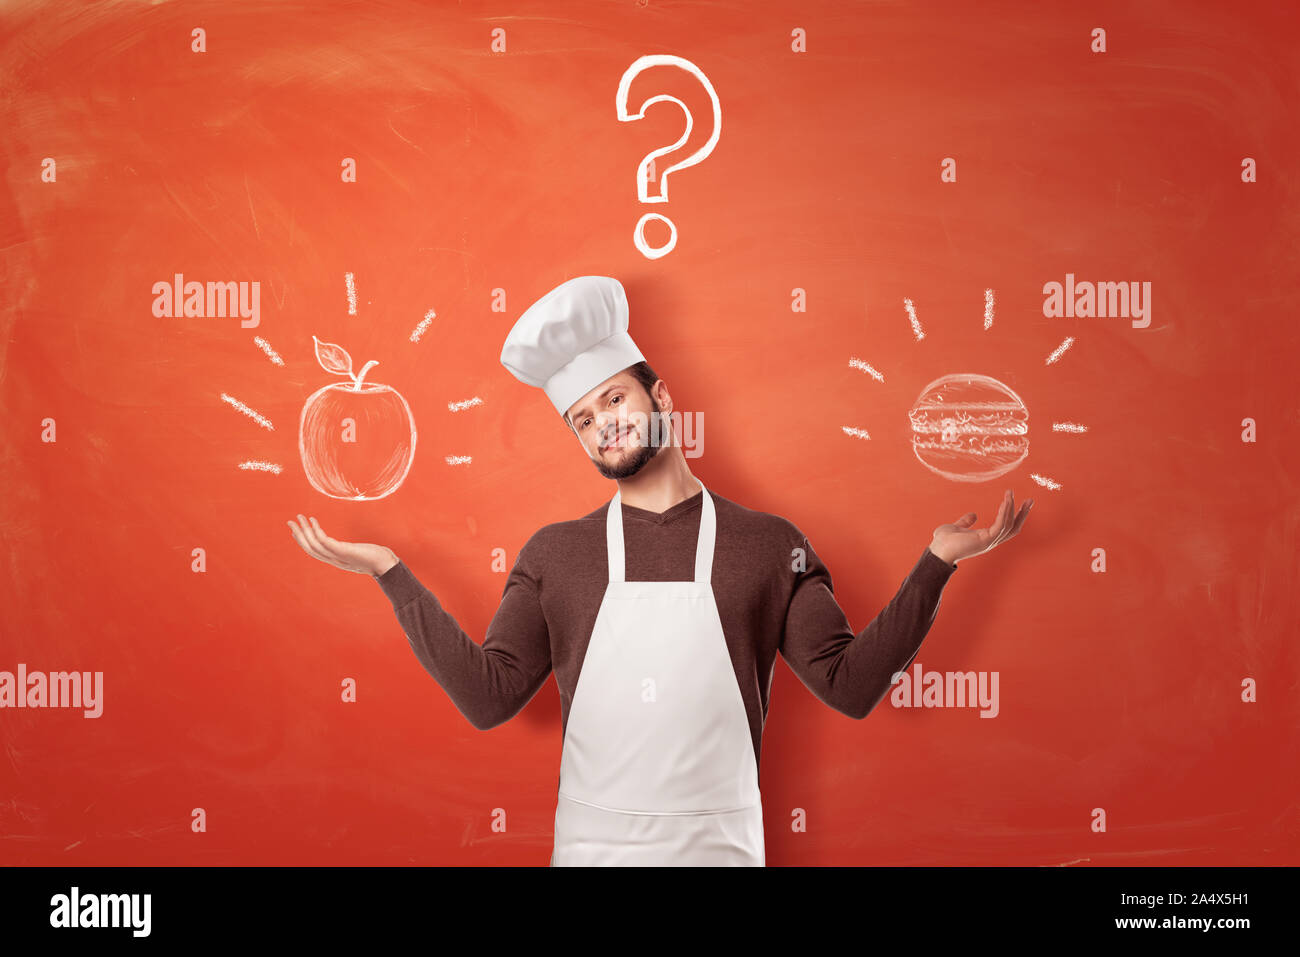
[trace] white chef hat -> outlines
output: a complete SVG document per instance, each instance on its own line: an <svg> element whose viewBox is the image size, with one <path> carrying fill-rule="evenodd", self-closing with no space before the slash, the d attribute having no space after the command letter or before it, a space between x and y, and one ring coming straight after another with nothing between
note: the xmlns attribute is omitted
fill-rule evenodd
<svg viewBox="0 0 1300 957"><path fill-rule="evenodd" d="M507 335L501 354L501 362L518 380L542 389L561 415L594 387L645 358L628 333L629 311L624 288L617 279L601 276L581 276L568 280L544 295L525 311Z"/></svg>

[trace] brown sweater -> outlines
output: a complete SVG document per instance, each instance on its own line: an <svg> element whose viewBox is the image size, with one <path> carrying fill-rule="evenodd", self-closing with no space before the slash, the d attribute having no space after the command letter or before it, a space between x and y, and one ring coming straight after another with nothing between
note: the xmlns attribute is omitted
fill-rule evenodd
<svg viewBox="0 0 1300 957"><path fill-rule="evenodd" d="M798 527L782 517L745 508L710 490L716 508L716 540L712 584L730 656L748 716L757 764L777 652L818 699L852 718L864 718L889 691L892 675L909 667L937 613L943 587L956 568L926 548L891 602L856 636L833 595L830 574ZM554 670L560 695L563 735L588 642L607 586L606 504L582 518L543 526L525 543L505 583L502 600L481 646L471 639L402 561L376 579L390 601L417 658L476 729L489 729L519 714ZM692 580L702 491L661 513L623 504L627 580Z"/></svg>

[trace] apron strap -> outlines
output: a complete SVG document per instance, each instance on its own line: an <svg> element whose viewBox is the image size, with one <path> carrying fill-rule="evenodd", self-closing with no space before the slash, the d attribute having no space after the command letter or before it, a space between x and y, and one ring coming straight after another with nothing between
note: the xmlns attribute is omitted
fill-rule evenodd
<svg viewBox="0 0 1300 957"><path fill-rule="evenodd" d="M608 576L610 582L623 582L625 572L621 493L619 488L610 503L607 515L607 534Z"/></svg>
<svg viewBox="0 0 1300 957"><path fill-rule="evenodd" d="M713 564L716 533L716 516L714 502L701 481L702 507L695 562L695 582L710 583ZM625 581L625 545L622 512L621 489L618 489L611 501L607 514L607 545L609 582L621 582Z"/></svg>
<svg viewBox="0 0 1300 957"><path fill-rule="evenodd" d="M710 583L713 564L716 532L716 521L714 504L709 493L701 482L702 498L702 508L697 546L697 552L695 570L695 582Z"/></svg>

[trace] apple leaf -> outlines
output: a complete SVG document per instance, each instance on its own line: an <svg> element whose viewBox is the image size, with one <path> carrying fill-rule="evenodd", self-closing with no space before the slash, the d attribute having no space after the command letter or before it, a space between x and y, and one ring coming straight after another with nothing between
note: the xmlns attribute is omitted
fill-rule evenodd
<svg viewBox="0 0 1300 957"><path fill-rule="evenodd" d="M324 342L318 339L313 334L316 356L319 363L326 371L339 375L352 375L352 361L348 352L340 345Z"/></svg>

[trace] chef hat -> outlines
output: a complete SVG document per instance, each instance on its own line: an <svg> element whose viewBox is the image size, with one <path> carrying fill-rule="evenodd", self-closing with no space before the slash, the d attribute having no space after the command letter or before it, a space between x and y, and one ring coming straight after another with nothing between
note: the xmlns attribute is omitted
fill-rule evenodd
<svg viewBox="0 0 1300 957"><path fill-rule="evenodd" d="M601 276L581 276L568 280L544 295L524 312L506 337L500 362L520 381L542 389L561 415L594 387L645 358L628 333L629 311L624 288L617 279Z"/></svg>

